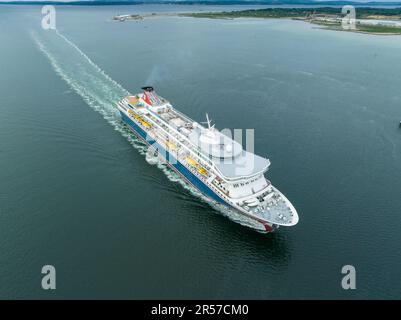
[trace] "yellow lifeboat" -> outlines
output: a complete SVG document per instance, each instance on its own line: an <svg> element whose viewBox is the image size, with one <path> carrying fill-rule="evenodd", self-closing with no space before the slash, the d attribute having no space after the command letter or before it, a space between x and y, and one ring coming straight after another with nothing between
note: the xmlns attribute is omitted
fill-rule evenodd
<svg viewBox="0 0 401 320"><path fill-rule="evenodd" d="M174 143L167 141L166 144L168 148L172 150L176 150L176 145Z"/></svg>
<svg viewBox="0 0 401 320"><path fill-rule="evenodd" d="M188 157L185 159L188 164L194 167L198 166L198 162L197 162L193 159L190 157Z"/></svg>
<svg viewBox="0 0 401 320"><path fill-rule="evenodd" d="M151 126L151 124L142 119L140 121L143 126L147 128L150 128Z"/></svg>
<svg viewBox="0 0 401 320"><path fill-rule="evenodd" d="M151 128L151 124L143 119L143 118L131 110L128 110L128 113L140 122L143 126L147 128Z"/></svg>
<svg viewBox="0 0 401 320"><path fill-rule="evenodd" d="M129 109L128 112L130 115L136 118L137 117L136 113Z"/></svg>
<svg viewBox="0 0 401 320"><path fill-rule="evenodd" d="M207 176L207 172L204 168L200 167L199 166L198 171L199 173L205 176L206 174Z"/></svg>

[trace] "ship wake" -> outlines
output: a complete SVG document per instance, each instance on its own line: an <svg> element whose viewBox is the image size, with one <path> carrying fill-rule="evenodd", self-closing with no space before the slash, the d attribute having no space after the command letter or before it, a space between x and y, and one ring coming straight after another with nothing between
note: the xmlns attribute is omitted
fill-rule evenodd
<svg viewBox="0 0 401 320"><path fill-rule="evenodd" d="M90 108L101 114L104 119L117 131L121 133L139 153L146 157L146 161L162 170L169 180L175 182L179 183L193 195L208 203L217 211L234 221L240 224L251 228L260 231L264 230L261 225L206 197L193 187L187 183L184 179L171 169L158 157L156 158L149 155L147 145L135 136L123 123L115 106L115 102L130 94L127 90L109 76L84 53L78 46L65 36L58 31L48 31L40 33L31 32L31 35L38 48L47 58L55 72L80 96Z"/></svg>

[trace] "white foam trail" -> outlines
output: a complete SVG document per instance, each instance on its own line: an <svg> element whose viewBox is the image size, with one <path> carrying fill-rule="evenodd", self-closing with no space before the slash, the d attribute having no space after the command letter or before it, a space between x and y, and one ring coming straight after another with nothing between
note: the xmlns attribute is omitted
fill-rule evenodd
<svg viewBox="0 0 401 320"><path fill-rule="evenodd" d="M36 33L31 32L32 37L41 52L47 57L56 73L86 102L89 107L100 113L103 117L108 122L129 141L132 146L138 150L140 154L147 157L147 145L140 140L128 129L123 124L114 103L130 93L109 76L97 65L74 43L58 31L56 31L52 34L48 32L49 37L46 42L40 39ZM200 198L211 205L214 209L236 222L262 232L261 225L208 198L186 182L183 178L165 164L160 159L154 163L161 169L170 181L177 182L184 188L189 191L195 196ZM55 44L52 48L51 42L55 40ZM146 159L153 162L154 160Z"/></svg>
<svg viewBox="0 0 401 320"><path fill-rule="evenodd" d="M125 95L129 95L129 92L125 89L119 84L108 76L105 72L90 59L79 47L63 35L56 29L55 31L57 35L67 42L67 43L80 53L96 71L97 71L104 77L109 81L111 82L125 93Z"/></svg>

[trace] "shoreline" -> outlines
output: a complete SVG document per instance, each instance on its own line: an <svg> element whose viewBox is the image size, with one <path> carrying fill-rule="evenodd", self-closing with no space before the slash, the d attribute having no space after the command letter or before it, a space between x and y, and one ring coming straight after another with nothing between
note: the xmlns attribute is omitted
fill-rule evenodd
<svg viewBox="0 0 401 320"><path fill-rule="evenodd" d="M187 18L197 18L221 20L232 20L245 19L266 20L270 19L275 20L287 20L300 21L314 25L316 29L356 33L382 36L401 35L401 27L386 27L383 31L383 27L372 25L366 25L361 29L346 29L341 27L341 23L325 23L321 21L312 21L299 17L249 17L251 16L233 17L224 16L218 17L197 17L193 15L198 13L149 13L143 14L120 15L112 17L112 20L121 22L128 21L135 21L137 22L147 20L170 17ZM376 31L381 28L381 33Z"/></svg>
<svg viewBox="0 0 401 320"><path fill-rule="evenodd" d="M345 31L350 32L377 35L401 35L401 8L384 9L380 8L362 7L356 9L356 15L353 28L342 28L343 20L348 19L345 14L341 14L341 8L325 7L319 7L317 8L275 8L248 10L224 12L205 12L187 13L179 14L179 16L199 18L234 20L238 18L273 19L288 19L307 22L321 27L325 29L336 31Z"/></svg>

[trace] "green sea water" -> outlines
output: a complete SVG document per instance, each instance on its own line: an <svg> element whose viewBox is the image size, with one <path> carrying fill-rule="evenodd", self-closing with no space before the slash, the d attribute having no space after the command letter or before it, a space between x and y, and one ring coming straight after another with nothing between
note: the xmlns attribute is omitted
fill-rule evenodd
<svg viewBox="0 0 401 320"><path fill-rule="evenodd" d="M300 21L282 20L219 20L167 17L124 23L110 21L113 15L126 13L207 10L203 7L169 6L57 7L57 32L41 29L42 15L38 6L0 6L0 298L130 298L211 298L299 299L310 298L401 298L401 128L401 37L368 35L322 30ZM232 221L224 210L201 198L175 174L161 165L153 166L146 161L146 148L121 124L113 103L128 93L137 93L144 84L150 84L181 111L200 122L207 111L218 128L255 129L255 152L272 160L267 176L290 200L298 210L301 222L293 228L280 228L275 234L263 235ZM41 267L48 263L57 269L57 290L48 292L41 288ZM357 273L357 290L342 290L342 265L354 265Z"/></svg>

